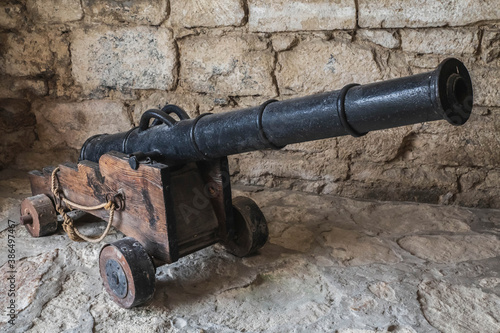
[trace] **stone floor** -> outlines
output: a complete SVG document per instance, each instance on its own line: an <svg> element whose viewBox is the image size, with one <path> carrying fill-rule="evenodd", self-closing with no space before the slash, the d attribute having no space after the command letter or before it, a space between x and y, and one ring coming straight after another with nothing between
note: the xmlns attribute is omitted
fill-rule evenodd
<svg viewBox="0 0 500 333"><path fill-rule="evenodd" d="M7 218L18 220L18 204L21 198L29 195L29 185L20 173L5 171L0 174L0 240L2 252L0 259L0 304L2 311L0 331L5 332L326 332L350 333L387 332L500 332L500 211L406 203L364 201L258 188L238 188L234 194L251 196L261 207L269 222L270 240L256 255L243 259L233 257L217 245L188 256L175 263L157 269L157 289L154 299L149 305L129 310L120 309L103 290L98 272L97 257L101 245L71 242L63 232L44 238L32 239L21 225L15 228L17 265L17 305L20 310L14 326L9 325L5 313L8 287L6 258L7 252ZM82 226L84 232L98 231L105 227L101 224ZM111 242L123 236L113 232L105 241Z"/></svg>

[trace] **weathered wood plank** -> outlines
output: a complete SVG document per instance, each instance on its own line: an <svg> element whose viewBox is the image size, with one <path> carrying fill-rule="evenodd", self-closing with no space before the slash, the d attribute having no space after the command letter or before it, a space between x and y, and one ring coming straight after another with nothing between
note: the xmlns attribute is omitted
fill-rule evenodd
<svg viewBox="0 0 500 333"><path fill-rule="evenodd" d="M156 262L169 263L176 261L180 257L210 245L226 238L228 233L232 228L230 180L225 180L223 173L229 178L226 159L187 164L178 168L172 168L160 163L143 164L136 170L130 168L127 155L121 153L111 152L102 156L98 164L90 161L83 161L78 164L65 163L59 166L60 170L57 175L59 185L62 189L65 198L84 206L93 206L106 202L113 194L120 193L124 199L124 206L115 212L113 226L128 236L137 239ZM30 172L33 194L45 193L50 195L50 179L53 168ZM86 212L105 220L110 216L105 209Z"/></svg>
<svg viewBox="0 0 500 333"><path fill-rule="evenodd" d="M157 259L169 263L177 260L178 256L170 245L170 240L176 236L168 233L164 182L168 182L169 173L167 165L159 164L145 164L140 166L137 171L130 168L126 155L112 152L102 156L99 162L99 169L104 180L104 184L113 192L121 192L125 199L125 206L123 210L116 213L116 222L112 224L125 234L136 239L145 247L147 252Z"/></svg>

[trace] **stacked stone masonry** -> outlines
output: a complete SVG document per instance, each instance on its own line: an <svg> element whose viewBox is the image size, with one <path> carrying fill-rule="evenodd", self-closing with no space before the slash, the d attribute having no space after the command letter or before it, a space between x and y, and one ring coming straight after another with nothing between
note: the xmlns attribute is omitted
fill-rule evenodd
<svg viewBox="0 0 500 333"><path fill-rule="evenodd" d="M180 105L193 116L205 112L222 112L259 104L271 98L283 99L340 88L349 82L366 83L428 71L448 56L458 57L470 67L475 87L475 109L469 123L458 129L444 123L421 124L369 134L359 139L348 137L291 145L280 151L267 151L243 154L230 158L234 180L240 183L362 198L401 200L500 208L500 27L500 6L497 0L398 1L340 0L333 1L193 0L119 1L113 0L7 0L0 3L0 130L1 136L0 167L29 169L76 160L79 147L88 136L101 132L125 131L137 124L141 112L168 102Z"/></svg>

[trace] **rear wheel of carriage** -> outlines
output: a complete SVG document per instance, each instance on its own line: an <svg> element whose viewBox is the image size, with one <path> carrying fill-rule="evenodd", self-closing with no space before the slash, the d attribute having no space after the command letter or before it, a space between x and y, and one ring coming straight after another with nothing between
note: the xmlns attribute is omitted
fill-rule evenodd
<svg viewBox="0 0 500 333"><path fill-rule="evenodd" d="M155 268L151 259L141 244L133 238L128 237L110 244L105 245L101 250L99 258L99 262L100 274L106 291L117 304L124 308L129 308L143 304L151 299L155 291Z"/></svg>
<svg viewBox="0 0 500 333"><path fill-rule="evenodd" d="M40 194L35 196L29 197L22 201L20 212L20 223L24 225L32 237L43 237L55 233L57 230L57 215L51 199L46 194Z"/></svg>
<svg viewBox="0 0 500 333"><path fill-rule="evenodd" d="M262 247L267 242L269 233L268 231L267 222L264 215L256 203L250 198L241 196L233 199L234 235L225 244L226 249L232 254L239 257L243 257L252 254Z"/></svg>

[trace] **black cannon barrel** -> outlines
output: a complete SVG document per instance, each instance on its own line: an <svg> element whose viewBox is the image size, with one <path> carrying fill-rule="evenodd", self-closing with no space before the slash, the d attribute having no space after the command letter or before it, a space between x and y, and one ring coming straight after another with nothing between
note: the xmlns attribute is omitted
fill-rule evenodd
<svg viewBox="0 0 500 333"><path fill-rule="evenodd" d="M80 155L80 160L89 160L97 162L102 155L110 151L117 151L129 154L134 153L144 153L163 163L175 164L214 158L250 151L269 148L278 149L288 144L346 135L361 136L371 131L443 119L454 125L463 125L469 117L472 109L473 94L471 79L465 66L459 60L451 58L445 60L433 71L402 78L362 85L351 84L340 90L281 101L269 101L259 106L229 112L214 114L203 114L195 119L186 119L186 114L178 107L171 105L164 110L151 110L145 113L140 126L124 133L99 135L89 138L83 146ZM177 122L167 114L176 113L181 120ZM150 118L158 119L149 127Z"/></svg>

